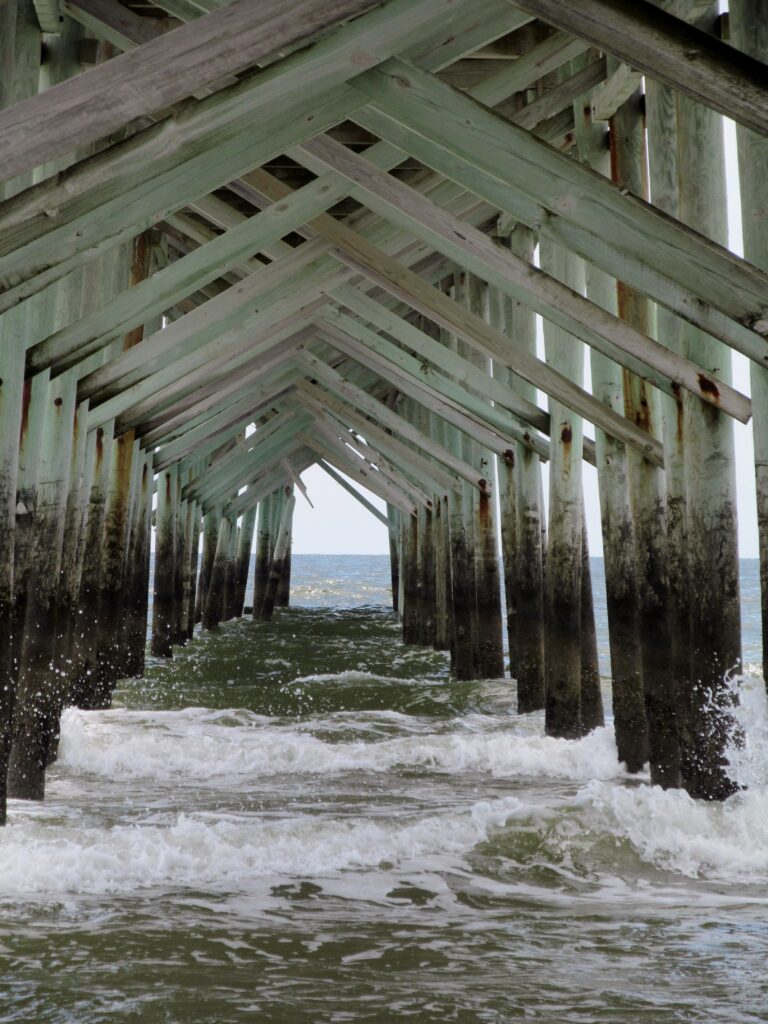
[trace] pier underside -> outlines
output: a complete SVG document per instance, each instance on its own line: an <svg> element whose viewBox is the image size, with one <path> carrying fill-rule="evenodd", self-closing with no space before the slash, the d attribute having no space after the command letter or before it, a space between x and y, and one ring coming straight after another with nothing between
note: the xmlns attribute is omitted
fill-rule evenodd
<svg viewBox="0 0 768 1024"><path fill-rule="evenodd" d="M267 620L289 597L293 511L306 469L318 464L382 521L390 538L393 601L407 642L447 651L457 679L515 679L518 712L545 711L547 734L575 740L604 723L582 484L583 461L597 468L602 519L614 721L619 757L634 772L650 761L651 782L711 800L734 793L724 750L734 740L729 679L741 659L734 422L753 423L764 637L768 634L768 19L763 0L732 0L728 13L699 0L295 0L158 0L5 0L0 8L0 822L7 796L42 800L64 707L107 708L118 680L143 674L152 589L151 654L168 658L195 633L242 615L254 545L253 618ZM729 251L723 116L736 122L744 257ZM750 389L732 383L731 352L749 359ZM359 488L386 502L386 515Z"/></svg>

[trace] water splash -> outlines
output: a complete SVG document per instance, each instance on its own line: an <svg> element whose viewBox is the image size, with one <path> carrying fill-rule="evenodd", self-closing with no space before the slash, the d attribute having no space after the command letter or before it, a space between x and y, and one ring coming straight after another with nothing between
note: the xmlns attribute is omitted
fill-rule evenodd
<svg viewBox="0 0 768 1024"><path fill-rule="evenodd" d="M727 751L729 777L743 789L768 788L768 702L765 683L756 666L747 666L745 673L729 677L727 685L734 699L734 718L740 742L731 742Z"/></svg>

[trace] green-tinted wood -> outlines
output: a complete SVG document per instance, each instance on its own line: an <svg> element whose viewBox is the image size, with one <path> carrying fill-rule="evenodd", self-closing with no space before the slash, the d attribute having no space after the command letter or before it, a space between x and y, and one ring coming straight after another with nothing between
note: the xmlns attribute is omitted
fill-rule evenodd
<svg viewBox="0 0 768 1024"><path fill-rule="evenodd" d="M610 273L621 265L623 279L758 361L768 358L765 339L747 328L754 324L757 330L767 329L764 274L673 220L663 218L642 203L622 193L608 182L430 76L395 60L357 80L355 87L365 91L376 114L356 113L356 120L530 226L565 245Z"/></svg>
<svg viewBox="0 0 768 1024"><path fill-rule="evenodd" d="M741 654L734 446L733 425L715 409L683 396L685 443L685 479L687 500L691 660L688 678L683 682L681 736L681 770L684 786L692 796L721 800L736 789L726 769L726 749L732 736L731 693L724 678L739 667ZM727 234L724 157L721 116L685 97L677 97L680 218L723 244ZM684 324L682 335L683 352L696 350L710 367L718 366L724 377L730 373L730 355L722 344Z"/></svg>
<svg viewBox="0 0 768 1024"><path fill-rule="evenodd" d="M745 258L768 271L768 141L740 127L737 131L742 211L742 224ZM753 399L756 490L760 564L764 677L768 663L768 368L752 363L750 367L751 392ZM768 20L762 0L732 0L729 6L732 45L758 59L768 63Z"/></svg>

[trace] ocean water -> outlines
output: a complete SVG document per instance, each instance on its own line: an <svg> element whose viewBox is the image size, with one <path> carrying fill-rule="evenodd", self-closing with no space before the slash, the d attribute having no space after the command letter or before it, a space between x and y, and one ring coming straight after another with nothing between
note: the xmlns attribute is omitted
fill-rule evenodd
<svg viewBox="0 0 768 1024"><path fill-rule="evenodd" d="M732 771L746 788L721 806L697 804L681 792L663 792L619 765L610 726L572 743L544 737L542 715L516 716L514 684L508 680L452 682L444 654L403 646L389 606L389 561L378 557L294 556L293 607L276 613L273 624L233 621L178 652L172 663L150 662L146 678L124 681L109 712L65 712L60 757L49 776L47 802L40 806L11 802L9 827L0 832L0 1022L285 1022L570 1022L738 1024L768 1021L768 717L759 660L759 601L756 563L743 562L745 671L736 685L748 744L733 754ZM601 655L606 671L607 643L600 562L593 562Z"/></svg>

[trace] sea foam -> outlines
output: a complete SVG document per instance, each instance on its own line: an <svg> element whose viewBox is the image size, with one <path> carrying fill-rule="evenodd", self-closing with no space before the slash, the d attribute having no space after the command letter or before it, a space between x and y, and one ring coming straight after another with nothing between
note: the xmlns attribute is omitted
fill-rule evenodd
<svg viewBox="0 0 768 1024"><path fill-rule="evenodd" d="M102 828L47 825L21 820L5 831L0 842L0 898L36 894L54 896L69 893L129 893L140 889L204 887L221 890L248 888L251 879L269 877L319 877L349 870L420 860L433 856L458 856L484 840L493 828L503 825L522 805L515 797L476 802L462 811L396 820L360 818L339 820L308 816L290 817L279 821L231 816L213 819L207 816L180 814L166 825L150 824Z"/></svg>
<svg viewBox="0 0 768 1024"><path fill-rule="evenodd" d="M68 772L117 778L180 779L212 783L235 776L243 778L302 773L322 774L355 771L382 772L404 767L443 773L483 772L498 778L529 776L580 780L613 778L622 774L611 728L604 727L575 742L532 733L523 719L519 727L492 719L492 731L469 731L458 726L450 731L423 733L375 741L328 742L299 726L274 723L254 716L244 725L223 725L202 708L168 713L111 711L107 712L81 712L70 708L63 717L59 767Z"/></svg>

